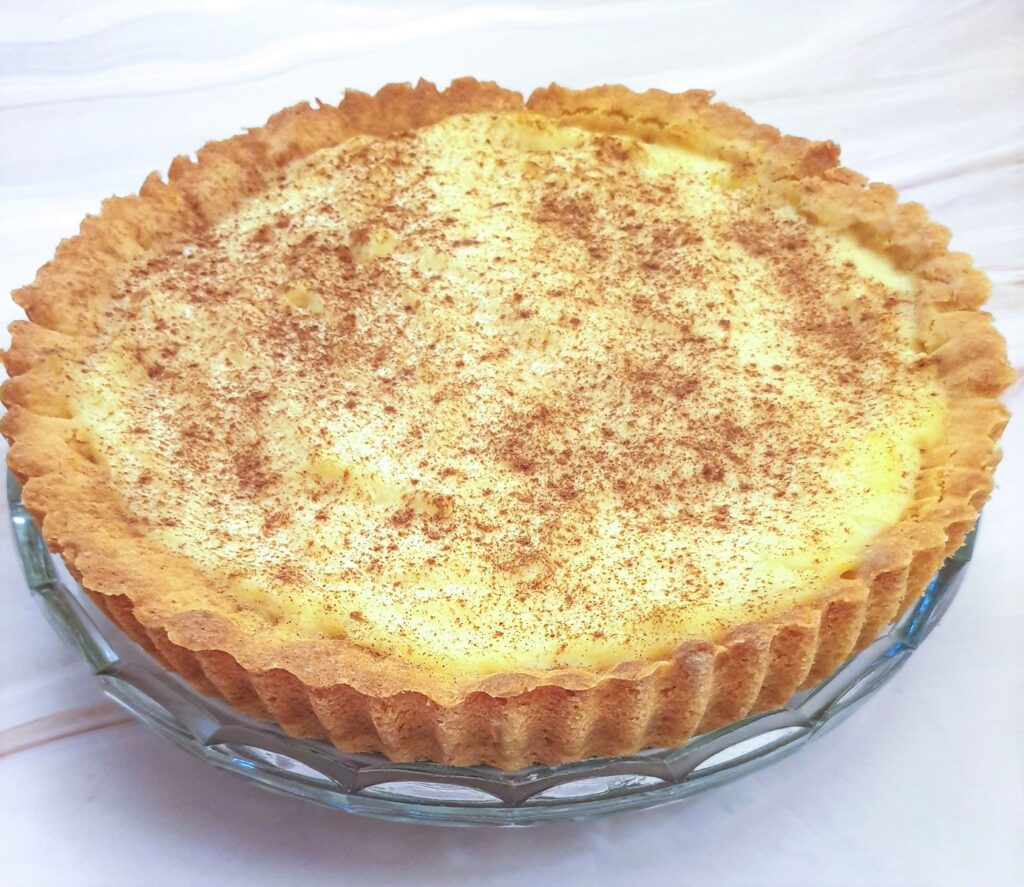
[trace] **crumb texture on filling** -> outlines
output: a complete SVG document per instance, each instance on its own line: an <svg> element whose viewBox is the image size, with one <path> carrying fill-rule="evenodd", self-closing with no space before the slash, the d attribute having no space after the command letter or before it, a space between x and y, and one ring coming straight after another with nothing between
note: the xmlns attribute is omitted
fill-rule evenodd
<svg viewBox="0 0 1024 887"><path fill-rule="evenodd" d="M325 634L468 678L516 668L609 667L625 659L666 655L680 642L788 608L852 567L873 535L896 521L910 499L922 448L941 431L944 398L917 358L910 280L874 253L814 226L788 207L769 206L755 187L734 179L727 164L678 149L565 127L526 114L461 116L394 139L359 137L291 164L277 183L181 250L152 259L124 276L117 312L75 368L77 433L105 467L140 531L195 560L223 592L203 603L254 621L281 638Z"/></svg>

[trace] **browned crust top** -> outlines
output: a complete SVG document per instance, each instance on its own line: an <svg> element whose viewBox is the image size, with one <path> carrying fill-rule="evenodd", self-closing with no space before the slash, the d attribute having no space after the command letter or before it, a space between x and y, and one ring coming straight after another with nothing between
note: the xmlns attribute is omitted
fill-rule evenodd
<svg viewBox="0 0 1024 887"><path fill-rule="evenodd" d="M200 149L195 162L177 157L165 182L152 174L138 196L105 200L101 214L86 219L78 236L63 242L32 284L14 293L30 320L13 323L3 400L9 409L2 430L12 443L7 463L24 484L24 502L40 522L45 536L87 588L105 596L127 595L142 623L165 630L172 642L191 650L224 650L251 672L281 667L314 688L344 684L379 697L413 689L443 704L453 704L475 690L508 697L544 685L583 690L608 677L639 679L666 663L632 660L604 673L579 670L495 675L469 689L326 636L271 649L229 619L206 611L182 609L176 602L181 587L208 582L187 559L155 546L127 519L120 501L73 432L64 367L86 337L118 311L115 279L125 264L190 243L242 201L267 187L286 163L359 134L386 135L423 127L458 113L515 111L525 107L519 95L492 85L462 79L441 93L429 84L385 86L375 97L349 92L339 106L295 106L272 117L263 128ZM916 279L918 326L923 348L950 400L948 429L941 443L924 454L914 502L902 521L876 539L859 567L798 612L777 614L776 626L808 619L839 598L862 599L878 576L905 568L917 550L940 544L952 552L973 523L989 491L998 453L994 442L1007 418L997 396L1011 379L1003 342L979 307L988 295L988 282L965 255L947 252L948 231L930 222L920 204L898 204L895 191L838 166L838 147L784 136L697 90L677 95L654 91L639 95L617 86L573 92L554 86L536 91L525 104L530 111L590 129L675 144L725 159L817 224L849 233ZM724 645L753 627L738 626L703 643Z"/></svg>

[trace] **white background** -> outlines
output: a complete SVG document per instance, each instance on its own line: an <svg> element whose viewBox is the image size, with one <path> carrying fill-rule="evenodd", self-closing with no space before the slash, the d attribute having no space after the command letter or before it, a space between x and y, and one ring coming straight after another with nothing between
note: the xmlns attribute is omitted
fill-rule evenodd
<svg viewBox="0 0 1024 887"><path fill-rule="evenodd" d="M104 195L133 192L150 170L301 99L337 100L344 86L373 91L385 82L423 77L442 83L467 73L525 91L553 80L572 86L619 81L636 88L707 88L786 132L840 141L847 165L899 187L955 231L954 247L971 252L996 283L991 308L1009 342L1019 381L1006 398L1012 409L1024 407L1024 61L1024 4L1008 2L742 2L337 4L322 2L4 2L0 11L0 291L25 283ZM1004 461L965 585L947 617L899 675L843 725L772 768L674 806L601 820L516 831L434 829L365 820L272 795L196 761L125 717L103 698L83 666L56 639L21 585L4 523L0 551L0 883L13 885L412 884L994 885L1024 884L1024 420L1007 430ZM0 305L0 320L17 317L14 305Z"/></svg>

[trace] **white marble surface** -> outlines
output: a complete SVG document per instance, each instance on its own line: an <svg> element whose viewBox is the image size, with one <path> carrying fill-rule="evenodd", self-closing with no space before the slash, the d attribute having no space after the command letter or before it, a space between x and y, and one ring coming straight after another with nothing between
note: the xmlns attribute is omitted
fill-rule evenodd
<svg viewBox="0 0 1024 887"><path fill-rule="evenodd" d="M367 89L420 76L440 82L468 73L524 90L554 80L574 86L618 80L634 87L708 88L785 131L840 141L848 165L896 185L955 231L954 246L973 253L996 285L991 305L1019 373L1024 361L1024 5L1008 2L740 2L347 4L180 0L88 3L47 0L0 7L0 291L23 284L104 195L134 191L146 173L213 137L228 135L301 98L337 99L343 86ZM1005 458L967 581L946 619L893 682L838 729L767 770L675 806L596 821L519 831L445 830L372 822L271 795L189 757L122 716L48 627L20 583L5 523L0 536L0 884L556 884L1010 885L1024 882L1024 625L1024 422L1009 425ZM1008 404L1024 410L1020 374ZM0 304L4 323L19 314L12 304Z"/></svg>

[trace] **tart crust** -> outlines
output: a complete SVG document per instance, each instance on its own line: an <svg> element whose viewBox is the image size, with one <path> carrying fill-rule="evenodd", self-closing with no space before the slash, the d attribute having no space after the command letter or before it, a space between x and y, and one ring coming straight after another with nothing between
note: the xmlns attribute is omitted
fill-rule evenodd
<svg viewBox="0 0 1024 887"><path fill-rule="evenodd" d="M165 181L153 173L136 196L109 199L15 297L30 319L13 323L3 396L9 467L23 485L23 499L46 539L102 611L164 666L183 675L201 692L222 696L243 712L277 721L291 735L327 738L344 751L378 751L393 759L514 768L681 744L693 735L783 703L798 689L820 681L915 601L946 557L958 549L991 491L1000 435L1008 417L997 396L1012 380L1003 342L981 307L990 285L965 254L947 251L949 234L916 203L897 203L897 192L838 165L838 146L781 135L701 91L635 93L615 85L573 92L554 85L529 97L466 78L439 92L432 84L388 85L374 96L349 91L340 105L296 105L273 116L263 127L201 148L195 161L177 157ZM800 606L718 636L685 643L664 660L631 660L603 672L582 669L495 674L459 692L412 667L336 641L310 639L271 652L216 613L176 608L175 588L208 582L186 558L161 549L134 530L114 491L75 437L62 366L115 299L112 282L119 266L144 254L177 248L263 188L286 163L359 134L386 135L423 127L462 113L518 111L524 109L588 129L678 145L729 161L821 227L846 232L915 278L918 336L948 401L948 424L940 442L924 451L912 501L901 520L872 541L858 566Z"/></svg>

